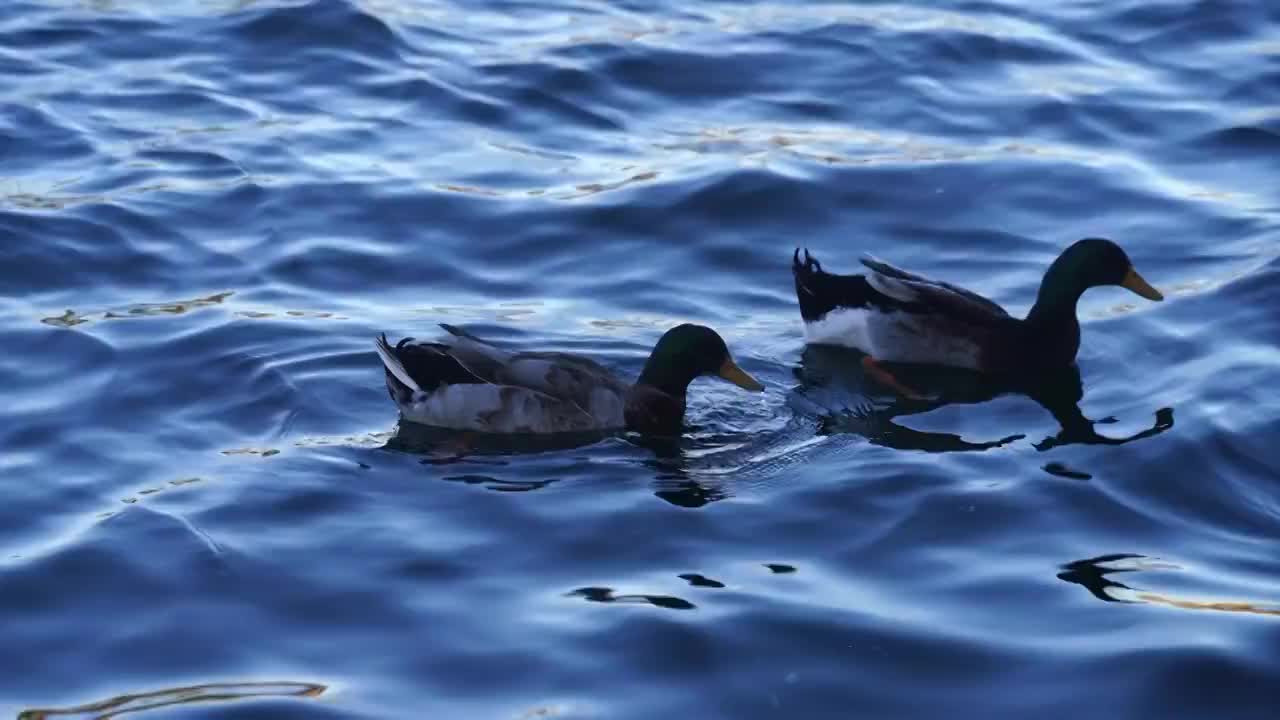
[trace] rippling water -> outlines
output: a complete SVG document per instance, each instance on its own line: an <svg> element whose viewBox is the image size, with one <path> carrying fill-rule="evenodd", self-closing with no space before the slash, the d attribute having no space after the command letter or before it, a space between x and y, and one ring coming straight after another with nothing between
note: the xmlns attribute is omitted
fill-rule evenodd
<svg viewBox="0 0 1280 720"><path fill-rule="evenodd" d="M698 718L995 717L1274 718L1280 664L1280 434L1280 314L1280 6L1268 1L1138 2L872 4L177 0L169 3L17 1L0 6L0 372L8 392L0 414L0 635L6 648L0 703L8 717L273 717ZM1016 394L910 409L868 387L846 356L803 349L788 263L793 246L806 245L831 269L852 270L861 251L974 287L1021 314L1058 249L1088 234L1115 237L1169 300L1157 306L1109 288L1085 296L1080 403L1056 407ZM633 376L661 330L683 319L715 325L746 369L770 385L762 399L710 381L694 384L688 433L678 449L621 437L579 447L466 453L398 426L370 340L376 334L428 336L445 320L518 347L584 351Z"/></svg>

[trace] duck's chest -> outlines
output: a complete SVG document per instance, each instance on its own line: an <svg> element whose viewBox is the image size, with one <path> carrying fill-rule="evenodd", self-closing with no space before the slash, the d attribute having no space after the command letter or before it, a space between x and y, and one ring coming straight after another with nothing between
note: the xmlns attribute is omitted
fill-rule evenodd
<svg viewBox="0 0 1280 720"><path fill-rule="evenodd" d="M678 398L654 388L643 385L636 385L628 394L625 401L624 420L627 429L647 434L678 434L682 428L685 409L685 402L683 397Z"/></svg>
<svg viewBox="0 0 1280 720"><path fill-rule="evenodd" d="M1061 324L1048 331L1025 322L1018 322L1003 332L993 335L983 348L980 369L990 372L1028 374L1040 374L1069 367L1074 363L1080 344L1080 327L1073 317L1071 322Z"/></svg>
<svg viewBox="0 0 1280 720"><path fill-rule="evenodd" d="M584 408L593 419L603 428L622 428L625 424L626 397L624 393L612 387L598 387L589 391L586 400L587 407Z"/></svg>

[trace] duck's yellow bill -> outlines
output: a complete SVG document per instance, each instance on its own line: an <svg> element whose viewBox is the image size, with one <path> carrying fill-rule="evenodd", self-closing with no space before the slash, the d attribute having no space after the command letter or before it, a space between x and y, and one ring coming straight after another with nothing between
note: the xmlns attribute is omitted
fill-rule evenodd
<svg viewBox="0 0 1280 720"><path fill-rule="evenodd" d="M1134 269L1131 267L1120 285L1140 296L1153 301L1163 301L1163 295L1153 287Z"/></svg>
<svg viewBox="0 0 1280 720"><path fill-rule="evenodd" d="M719 376L744 389L751 391L764 391L764 386L753 378L734 363L731 357L726 357L718 372Z"/></svg>

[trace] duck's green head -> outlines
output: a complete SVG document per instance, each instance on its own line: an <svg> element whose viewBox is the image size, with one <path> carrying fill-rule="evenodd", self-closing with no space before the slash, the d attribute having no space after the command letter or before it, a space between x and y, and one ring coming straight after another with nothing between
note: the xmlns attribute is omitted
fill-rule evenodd
<svg viewBox="0 0 1280 720"><path fill-rule="evenodd" d="M1041 289L1039 301L1050 301L1054 303L1069 303L1074 310L1074 301L1086 290L1092 287L1115 285L1123 287L1149 300L1162 301L1164 296L1153 287L1136 271L1124 250L1111 240L1100 238L1086 238L1075 243L1062 252L1046 273Z"/></svg>
<svg viewBox="0 0 1280 720"><path fill-rule="evenodd" d="M737 366L721 336L709 327L692 324L682 324L667 331L656 344L637 382L657 387L668 393L682 396L692 380L701 375L715 375L749 391L763 391L763 385Z"/></svg>

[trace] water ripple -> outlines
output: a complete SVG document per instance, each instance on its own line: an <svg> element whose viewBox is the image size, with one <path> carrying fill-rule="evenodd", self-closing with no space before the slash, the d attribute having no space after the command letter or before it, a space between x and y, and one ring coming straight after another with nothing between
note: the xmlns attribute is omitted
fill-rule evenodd
<svg viewBox="0 0 1280 720"><path fill-rule="evenodd" d="M1280 216L1275 157L1280 146L1280 15L1271 2L1025 6L989 0L937 4L655 3L542 0L182 0L164 5L19 0L0 15L0 335L8 401L0 413L2 627L9 651L2 710L26 719L179 711L193 717L734 717L941 716L961 704L983 717L1022 717L1063 705L1110 717L1270 718L1280 595L1272 543L1280 513L1275 450ZM1079 375L1046 398L940 374L937 403L905 404L865 378L854 361L804 351L788 263L793 247L810 246L830 269L853 270L862 251L975 288L1021 315L1034 301L1041 274L1064 244L1094 234L1115 238L1168 300L1141 304L1114 288L1084 295ZM665 442L629 435L487 442L398 424L369 340L378 333L429 338L443 320L516 348L583 352L632 379L663 330L685 320L714 325L767 392L749 396L709 379L692 385L685 436Z"/></svg>

